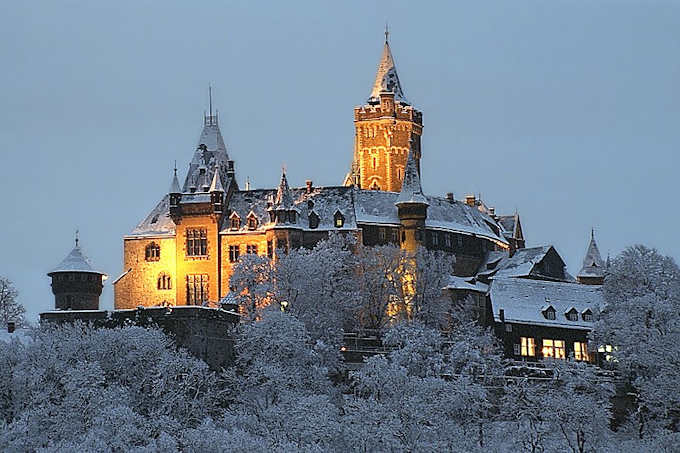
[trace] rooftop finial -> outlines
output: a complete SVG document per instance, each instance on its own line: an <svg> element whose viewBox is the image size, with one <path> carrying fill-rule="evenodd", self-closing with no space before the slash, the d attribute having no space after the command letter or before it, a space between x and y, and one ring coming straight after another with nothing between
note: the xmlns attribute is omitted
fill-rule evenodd
<svg viewBox="0 0 680 453"><path fill-rule="evenodd" d="M591 239L594 239L594 227L591 227Z"/></svg>
<svg viewBox="0 0 680 453"><path fill-rule="evenodd" d="M385 42L388 43L389 34L389 30L388 23L386 20L385 27L385 33L384 31L385 37Z"/></svg>
<svg viewBox="0 0 680 453"><path fill-rule="evenodd" d="M177 162L178 161L174 160L174 173L176 176L177 172Z"/></svg>
<svg viewBox="0 0 680 453"><path fill-rule="evenodd" d="M212 116L212 91L211 84L209 84L209 114L211 118Z"/></svg>
<svg viewBox="0 0 680 453"><path fill-rule="evenodd" d="M79 231L80 230L76 229L75 234L75 246L78 247L79 245Z"/></svg>

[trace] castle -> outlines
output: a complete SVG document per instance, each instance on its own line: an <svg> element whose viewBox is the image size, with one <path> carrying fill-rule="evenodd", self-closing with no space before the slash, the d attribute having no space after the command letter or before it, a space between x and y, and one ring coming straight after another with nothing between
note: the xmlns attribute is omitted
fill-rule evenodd
<svg viewBox="0 0 680 453"><path fill-rule="evenodd" d="M386 32L383 51L370 95L364 104L354 108L355 142L350 168L340 186L316 187L310 179L301 187L290 187L284 170L277 188L240 190L237 180L234 161L229 155L219 128L218 115L210 109L203 119L203 129L182 185L175 169L168 192L162 196L155 208L123 239L124 253L123 274L114 281L114 304L116 309L161 306L217 306L229 293L229 280L234 265L243 254L258 254L274 258L292 248L312 247L333 232L354 236L361 246L393 244L412 252L420 246L455 255L455 268L448 289L454 297L476 295L486 307L487 321L503 337L509 355L534 356L541 341L552 351L544 354L563 355L581 348L592 322L591 306L599 301L605 267L593 236L577 280L567 273L565 263L552 246L526 248L519 214L501 215L472 194L456 200L451 192L442 197L423 194L420 178L423 114L408 102L398 76ZM537 295L531 306L522 308L530 294ZM561 341L561 352L555 352L555 341ZM560 328L576 334L562 335ZM536 335L539 326L545 334ZM520 326L529 326L528 334Z"/></svg>

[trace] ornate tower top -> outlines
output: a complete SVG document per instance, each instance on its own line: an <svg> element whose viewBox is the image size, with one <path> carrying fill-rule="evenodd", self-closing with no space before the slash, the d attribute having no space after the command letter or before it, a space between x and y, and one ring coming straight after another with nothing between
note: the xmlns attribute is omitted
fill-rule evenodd
<svg viewBox="0 0 680 453"><path fill-rule="evenodd" d="M293 200L292 196L286 176L285 169L282 172L280 183L276 193L275 203L276 207L289 208L293 206Z"/></svg>
<svg viewBox="0 0 680 453"><path fill-rule="evenodd" d="M380 92L389 92L394 94L394 100L406 104L408 103L406 99L397 74L396 67L391 51L388 40L389 32L386 26L385 35L385 41L382 55L379 64L374 84L370 95L368 99L368 103L380 103Z"/></svg>
<svg viewBox="0 0 680 453"><path fill-rule="evenodd" d="M582 267L577 276L578 282L586 284L603 284L606 267L594 237L594 229L591 229L591 238L584 258Z"/></svg>

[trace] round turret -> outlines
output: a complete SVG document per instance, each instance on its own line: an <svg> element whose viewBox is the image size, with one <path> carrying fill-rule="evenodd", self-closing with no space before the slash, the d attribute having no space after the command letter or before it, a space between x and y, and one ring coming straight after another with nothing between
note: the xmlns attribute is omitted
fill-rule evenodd
<svg viewBox="0 0 680 453"><path fill-rule="evenodd" d="M108 277L105 273L95 270L88 259L83 253L76 237L76 244L74 248L58 266L47 274L52 280L52 291L55 296L55 309L60 310L99 310L99 299L103 286L103 281Z"/></svg>

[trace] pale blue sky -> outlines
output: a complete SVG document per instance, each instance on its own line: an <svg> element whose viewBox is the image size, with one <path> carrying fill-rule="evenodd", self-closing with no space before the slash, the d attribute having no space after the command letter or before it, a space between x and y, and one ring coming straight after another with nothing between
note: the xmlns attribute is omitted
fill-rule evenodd
<svg viewBox="0 0 680 453"><path fill-rule="evenodd" d="M276 185L282 164L286 164L291 184L301 186L309 177L318 185L340 185L351 160L353 141L352 109L368 97L381 50L385 20L390 22L392 50L407 98L424 113L422 184L429 194L478 193L501 213L520 212L529 245L554 244L574 274L578 271L593 224L602 252L614 255L629 244L644 243L679 258L677 193L680 135L680 1L542 1L426 2L127 2L3 2L0 18L0 188L3 193L0 272L14 281L31 316L54 305L46 272L71 250L74 230L80 228L83 247L97 266L111 275L102 297L104 307L112 305L111 281L122 271L122 236L131 230L167 190L175 158L183 175L198 139L209 82L214 85L214 104L219 108L222 130L241 185L248 175L256 188Z"/></svg>

